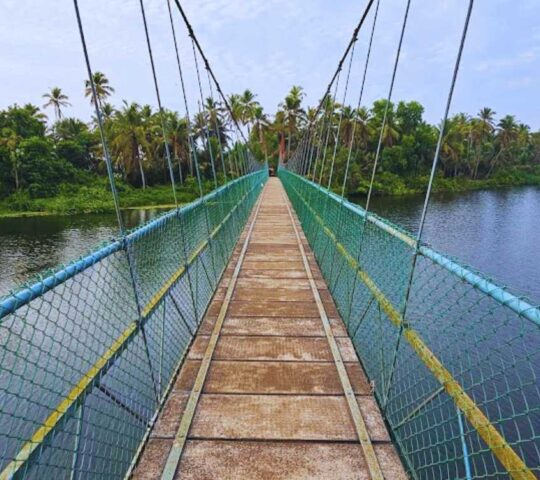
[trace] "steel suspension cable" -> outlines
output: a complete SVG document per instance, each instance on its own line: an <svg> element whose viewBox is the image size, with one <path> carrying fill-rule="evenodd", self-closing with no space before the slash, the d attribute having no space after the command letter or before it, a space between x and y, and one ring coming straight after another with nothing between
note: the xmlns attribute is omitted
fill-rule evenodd
<svg viewBox="0 0 540 480"><path fill-rule="evenodd" d="M326 116L327 112L325 111L323 117L322 115L318 123L318 136L316 130L313 138L313 147L311 153L312 157L310 159L310 166L312 162L313 164L312 176L311 180L315 183L316 179L318 162L318 157L320 149L320 143L323 136L324 124L326 120Z"/></svg>
<svg viewBox="0 0 540 480"><path fill-rule="evenodd" d="M363 25L375 0L369 0L362 14L360 19L352 33L351 38L343 54L338 63L336 70L335 70L314 114L314 118L318 118L317 117L321 110L327 97L329 96L333 85L337 78L350 51L354 44L359 32ZM178 0L174 0L177 2L178 4Z"/></svg>
<svg viewBox="0 0 540 480"><path fill-rule="evenodd" d="M190 131L190 124L189 109L187 104L187 100L185 92L183 74L180 58L177 39L176 34L176 30L174 26L174 22L170 2L170 0L166 0L169 19L170 23L173 42L177 64L184 100L186 111L187 123L188 145L188 153L190 165L189 166L192 175L193 174L192 165L192 161L191 144L189 139ZM180 175L181 173L181 165L180 167Z"/></svg>
<svg viewBox="0 0 540 480"><path fill-rule="evenodd" d="M120 232L122 239L123 248L126 253L126 257L138 316L137 323L140 324L142 317L142 309L137 286L136 277L130 244L126 240L126 233L124 224L121 215L119 200L113 173L112 163L105 132L103 118L99 102L90 61L79 8L78 0L74 0L74 5L80 38L83 50L87 72L92 93L92 97L94 105L104 153L107 171ZM159 396L157 384L153 371L149 348L144 326L140 326L143 338L145 351L150 368L150 373L156 402L159 403Z"/></svg>
<svg viewBox="0 0 540 480"><path fill-rule="evenodd" d="M220 131L218 123L217 108L214 117L214 121L215 133L218 140L221 161L223 173L225 178L225 182L227 182L227 174L225 166L224 157L224 152L222 144L221 139ZM210 97L215 108L216 104L214 100L214 96L213 91L211 78L207 69L207 74L209 87Z"/></svg>
<svg viewBox="0 0 540 480"><path fill-rule="evenodd" d="M162 130L168 167L172 189L175 206L178 208L178 204L176 188L172 164L169 142L168 132L166 126L157 76L153 54L149 33L146 14L143 0L139 0L146 41L150 62L156 98L158 105L160 121Z"/></svg>
<svg viewBox="0 0 540 480"><path fill-rule="evenodd" d="M198 86L200 95L199 112L202 122L204 119L204 98L200 73L195 45L192 38L192 47L194 60L196 71ZM204 128L204 132L206 137L209 153L214 184L215 189L218 186L216 173L213 152L210 140L210 135L207 127L205 124Z"/></svg>
<svg viewBox="0 0 540 480"><path fill-rule="evenodd" d="M330 191L333 174L335 162L340 135L341 127L343 116L343 110L345 106L349 83L350 77L351 68L354 57L355 48L356 42L351 49L351 54L349 62L348 67L344 89L342 104L339 115L338 125L337 130L333 152L332 160L327 189ZM358 41L355 38L355 42Z"/></svg>
<svg viewBox="0 0 540 480"><path fill-rule="evenodd" d="M380 0L377 0L369 41L363 72L361 86L356 108L357 112L361 109L368 68L373 42L374 34L378 16L378 12L380 7ZM351 142L349 146L346 164L341 191L341 201L339 213L341 217L345 196L345 192L355 139L356 133L357 122L354 122L351 137ZM349 302L346 323L349 324L354 295L356 287L357 278L355 275L349 297ZM333 293L337 287L341 274L343 268L343 264L341 264L334 283ZM360 237L358 252L355 258L358 265L360 261L361 247L363 235L363 231ZM338 232L340 232L342 227L342 222L340 218Z"/></svg>
<svg viewBox="0 0 540 480"><path fill-rule="evenodd" d="M380 0L377 0L370 36L363 73L359 97L357 103L357 111L361 108L368 67L369 63L377 18L380 5ZM348 175L356 131L357 122L354 122L351 137L352 140L349 147L341 192L342 201L343 201Z"/></svg>
<svg viewBox="0 0 540 480"><path fill-rule="evenodd" d="M375 159L372 171L365 207L365 211L362 226L362 230L360 234L358 250L356 256L358 268L360 268L361 258L365 236L365 230L369 217L369 208L377 167L378 161L380 154L388 110L394 86L402 48L404 36L406 30L410 8L411 0L407 0L407 2L401 27L401 30L392 72L391 79L381 126ZM350 299L348 317L346 322L349 326L352 313L355 293L358 280L358 275L354 276ZM351 336L353 339L360 328L361 323L359 322Z"/></svg>
<svg viewBox="0 0 540 480"><path fill-rule="evenodd" d="M233 114L232 109L213 71L196 35L195 34L191 24L183 8L178 0L174 0L178 10L182 17L188 31L188 33L199 53L204 63L216 86L216 88L221 97L224 104L231 116L231 118L244 142L246 145L248 142L241 128Z"/></svg>
<svg viewBox="0 0 540 480"><path fill-rule="evenodd" d="M428 208L432 190L433 183L440 155L440 152L444 137L444 133L454 92L469 25L474 3L474 0L469 0L468 6L457 55L455 62L444 113L439 134L426 193L421 217L410 271L405 295L405 299L402 311L402 321L400 325L400 329L395 350L394 351L393 359L384 397L383 410L386 411L387 407L389 392L391 387L397 359L397 355L404 329L408 328L408 324L406 319L407 309L411 293L413 280L416 268L419 251ZM466 416L468 412L464 412Z"/></svg>
<svg viewBox="0 0 540 480"><path fill-rule="evenodd" d="M326 98L330 93L333 84L336 80L348 55L354 44L358 36L358 34L363 25L366 18L373 4L374 0L370 0L367 5L357 25L354 30L350 40L346 48L330 81L318 107L316 112L316 116L318 114Z"/></svg>
<svg viewBox="0 0 540 480"><path fill-rule="evenodd" d="M310 139L311 135L308 131L308 135L303 137L301 141L301 150L299 155L300 159L300 173L303 177L307 172L307 156L310 144ZM308 130L309 132L309 125Z"/></svg>
<svg viewBox="0 0 540 480"><path fill-rule="evenodd" d="M343 109L345 105L349 83L352 64L354 58L355 46L357 38L353 38L354 42L350 51L350 55L344 88L343 99L339 115L337 130L334 141L334 146L332 155L332 159L327 186L327 190L330 191L338 145L340 136L341 125L343 116ZM328 205L328 200L329 196L326 195L321 214L324 218ZM324 259L329 242L327 242L322 256ZM339 83L339 77L336 83L336 87L335 96L337 96L338 85ZM332 122L332 118L330 118L330 125Z"/></svg>
<svg viewBox="0 0 540 480"><path fill-rule="evenodd" d="M199 193L199 198L203 200L204 210L204 215L206 230L209 237L209 243L212 268L215 274L217 273L216 265L214 255L214 242L211 236L211 224L209 216L207 203L204 199L204 190L201 175L199 162L198 158L197 147L191 127L191 118L187 96L187 93L183 71L178 51L178 47L172 12L170 5L170 0L167 0L169 15L175 48L178 70L179 74L184 105L186 112L186 116L188 140L188 147L192 158L189 162L193 162ZM217 276L209 277L206 267L202 262L202 267L210 284L212 284L210 279ZM199 264L197 263L197 269Z"/></svg>
<svg viewBox="0 0 540 480"><path fill-rule="evenodd" d="M398 45L389 89L382 122L373 168L372 174L365 207L366 215L369 210L369 206L373 188L373 186L381 150L390 102L392 97L393 90L400 58L403 42L405 32L410 8L411 0L407 0L407 2Z"/></svg>
<svg viewBox="0 0 540 480"><path fill-rule="evenodd" d="M188 146L190 158L190 165L193 164L198 185L200 196L201 198L203 195L203 189L201 181L200 172L196 147L194 142L193 133L191 127L191 118L187 96L183 71L178 48L178 44L174 24L171 7L170 6L170 0L167 1L168 10L174 44L181 87L185 110L186 112L187 131L188 139Z"/></svg>
<svg viewBox="0 0 540 480"><path fill-rule="evenodd" d="M335 104L334 100L336 97L339 85L340 73L338 71L337 80L335 83L334 92L334 96L328 96L326 100L326 112L327 122L326 135L324 135L324 128L322 129L322 133L325 138L324 144L319 147L319 154L322 147L323 151L323 156L321 162L321 168L319 176L318 187L319 189L323 188L322 185L322 181L324 173L325 163L326 158L327 154L329 137L332 126L332 118L334 114L334 108ZM316 228L315 233L315 243L319 236L320 231L314 223L312 228ZM310 192L309 204L311 202L312 196L316 192Z"/></svg>
<svg viewBox="0 0 540 480"><path fill-rule="evenodd" d="M190 166L197 161L192 157L193 153L193 147L191 141L191 130L189 110L183 75L177 41L172 12L170 4L170 0L166 0L176 58L181 85L182 94L186 111L186 128L188 148L188 157ZM180 230L182 245L182 249L190 294L195 318L199 318L198 313L199 309L197 304L193 279L191 277L191 266L188 261L187 240L187 236L185 230L184 222L180 219ZM202 188L200 184L200 177L198 173L198 165L195 165L197 178L199 185L199 193L202 197ZM181 163L179 169L181 174Z"/></svg>
<svg viewBox="0 0 540 480"><path fill-rule="evenodd" d="M111 189L117 220L121 236L125 236L125 229L121 213L117 189L113 171L112 162L104 127L104 122L97 94L93 71L91 66L84 31L78 4L78 0L74 0L74 5L79 33L82 45L86 68L92 93L92 97L98 125L107 171L109 182Z"/></svg>
<svg viewBox="0 0 540 480"><path fill-rule="evenodd" d="M200 55L204 63L206 69L216 86L216 89L220 96L238 133L241 137L244 143L247 145L247 141L241 128L233 113L230 105L213 71L196 35L195 34L191 24L183 8L178 0L174 0L177 8L182 18L188 32L188 34L192 41L193 48L196 48ZM171 24L172 22L172 12L170 12ZM170 0L168 0L168 5L170 10ZM183 89L186 90L182 79ZM237 170L239 175L241 170ZM176 59L179 59L178 54ZM237 169L240 167L237 164ZM175 44L177 43L175 39Z"/></svg>
<svg viewBox="0 0 540 480"><path fill-rule="evenodd" d="M340 242L343 225L343 206L345 199L345 188L347 181L356 131L357 122L354 122L351 134L351 138L347 154L347 160L343 177L343 182L341 188L341 200L339 205L336 235L336 240ZM373 20L366 57L358 99L356 106L356 112L361 108L362 101L371 51L377 18L379 12L380 0L377 0L377 4L375 7L375 12L373 16ZM330 271L330 290L333 295L339 282L343 268L343 263L341 263L335 279L333 280L334 269L335 263L334 259L336 251L333 251L332 260ZM356 286L356 278L354 278L349 297L352 300ZM350 309L345 323L348 325L350 318ZM358 262L360 255L360 249L358 249ZM349 66L349 75L350 73L350 64ZM345 105L345 96L343 102ZM331 188L329 183L328 189Z"/></svg>
<svg viewBox="0 0 540 480"><path fill-rule="evenodd" d="M337 150L339 143L341 127L343 116L343 111L345 107L352 64L354 59L355 43L351 50L351 54L344 88L342 104L339 117L337 133L333 153L332 164L327 189L329 192L331 191L332 179ZM337 227L336 238L339 240L341 236L340 234L342 226L342 217L343 197L338 210ZM332 256L330 272L330 282L332 282L334 267L335 263L334 260L336 251L333 251ZM328 208L328 203L329 195L327 195L323 206L322 213L323 219ZM330 245L330 241L327 241L321 258L325 258L327 249ZM335 286L338 282L334 282L334 287L331 291L335 290Z"/></svg>
<svg viewBox="0 0 540 480"><path fill-rule="evenodd" d="M340 75L341 69L338 73L337 79L335 83L334 94L333 96L328 96L327 99L327 125L324 145L323 150L323 155L321 163L321 169L318 183L321 187L325 167L330 132L332 128L332 122L334 113L335 101L337 93L339 87Z"/></svg>
<svg viewBox="0 0 540 480"><path fill-rule="evenodd" d="M309 128L308 135L310 135L309 140L310 145L307 153L308 158L307 159L307 178L309 179L311 175L311 180L314 181L314 169L311 168L315 166L315 162L312 162L315 151L315 141L317 137L317 125L320 123L318 118L316 116L313 123Z"/></svg>

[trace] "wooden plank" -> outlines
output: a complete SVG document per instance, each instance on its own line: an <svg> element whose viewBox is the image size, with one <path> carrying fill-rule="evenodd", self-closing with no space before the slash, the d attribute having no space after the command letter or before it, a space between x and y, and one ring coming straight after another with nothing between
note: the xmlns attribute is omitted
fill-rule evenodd
<svg viewBox="0 0 540 480"><path fill-rule="evenodd" d="M200 400L200 404L192 424L190 438L210 438L264 440L306 440L351 441L357 440L356 432L348 411L344 397L330 396L252 395L239 395L203 394Z"/></svg>
<svg viewBox="0 0 540 480"><path fill-rule="evenodd" d="M219 341L215 351L214 358L220 360L269 361L273 360L286 361L332 361L332 356L325 337L297 337L249 336L222 336ZM193 345L188 357L190 359L202 359L209 337L198 336Z"/></svg>
<svg viewBox="0 0 540 480"><path fill-rule="evenodd" d="M174 441L162 473L162 480L173 480L176 474L185 444L195 413L212 357L218 341L221 328L227 312L234 290L236 281L239 275L243 260L246 253L250 238L261 203L262 195L259 200L244 242L240 256L235 268L224 299L211 335L208 340L205 352L192 390L190 394L175 435Z"/></svg>
<svg viewBox="0 0 540 480"><path fill-rule="evenodd" d="M252 336L292 336L296 337L307 336L324 336L324 332L320 324L320 320L315 318L292 318L270 317L229 317L225 321L221 335Z"/></svg>
<svg viewBox="0 0 540 480"><path fill-rule="evenodd" d="M309 302L313 297L311 291L306 289L296 289L294 290L278 288L270 288L244 287L242 288L237 288L233 297L233 301L256 302L259 300L277 302Z"/></svg>
<svg viewBox="0 0 540 480"><path fill-rule="evenodd" d="M175 457L174 469L165 469L168 478L206 479L299 478L374 478L368 465L374 462L359 443L357 420L350 410L351 396L354 400L368 436L373 441L372 452L386 479L406 479L405 474L395 451L389 442L389 436L367 379L357 359L355 351L305 239L289 209L278 180L272 178L263 192L255 220L250 225L251 236L230 262L173 388L173 392L158 421L133 477L137 479L160 478L168 458ZM185 398L193 396L195 391L198 399L191 410L191 422L184 421ZM172 433L177 439L181 430L183 446L174 453ZM347 377L349 387L343 383L342 374ZM223 301L228 304L224 315ZM205 369L203 381L199 373Z"/></svg>
<svg viewBox="0 0 540 480"><path fill-rule="evenodd" d="M182 463L182 479L187 480L210 479L214 478L224 480L327 480L331 479L348 480L369 480L364 459L359 445L315 442L292 442L282 443L223 441L211 441L189 440ZM405 480L405 476L400 477L387 477L393 480Z"/></svg>
<svg viewBox="0 0 540 480"><path fill-rule="evenodd" d="M333 334L327 314L328 305L324 305L314 280L313 275L312 268L305 254L304 246L300 237L296 223L289 206L287 202L288 214L292 221L301 253L302 253L304 266L308 277L319 313L339 376L352 419L353 424L364 454L366 460L370 475L373 480L383 480L383 475L376 455L372 443L373 435L370 435L369 426L356 398L349 378L343 363L344 361L341 345L339 346ZM337 312L332 302L333 311L330 315L334 316ZM352 352L348 352L348 356L352 356ZM342 341L347 339L339 338Z"/></svg>
<svg viewBox="0 0 540 480"><path fill-rule="evenodd" d="M311 318L316 317L318 312L317 307L313 302L274 302L261 299L256 302L241 302L235 300L231 302L229 312L230 316L250 316L293 317L306 317Z"/></svg>
<svg viewBox="0 0 540 480"><path fill-rule="evenodd" d="M305 395L343 395L342 387L336 372L335 366L331 363L301 362L264 362L213 361L210 368L204 389L204 393L272 394ZM370 386L359 364L346 364L355 393L365 395L370 394Z"/></svg>

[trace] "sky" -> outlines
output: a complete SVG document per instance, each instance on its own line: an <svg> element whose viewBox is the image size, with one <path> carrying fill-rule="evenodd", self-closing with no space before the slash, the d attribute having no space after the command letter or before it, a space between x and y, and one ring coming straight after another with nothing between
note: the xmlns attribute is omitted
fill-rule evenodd
<svg viewBox="0 0 540 480"><path fill-rule="evenodd" d="M273 113L292 85L301 85L306 92L306 104L315 105L322 95L368 0L182 0L183 5L216 75L226 93L239 92L248 88L257 94L257 99L269 113ZM540 129L540 26L540 2L536 0L476 0L451 111L474 115L483 107L488 106L495 110L497 118L510 113L535 130ZM72 0L0 0L0 109L15 103L43 105L42 94L57 85L68 95L72 106L63 113L88 120L92 113L88 99L83 94L86 73ZM425 119L436 124L442 116L466 11L468 0L412 0L408 24L393 97L397 100L418 100L425 106ZM111 103L120 106L122 99L156 105L139 4L139 0L79 0L92 66L106 74L116 91ZM368 105L375 99L387 96L406 0L381 0L363 103ZM166 107L184 112L167 8L166 0L145 0L163 103ZM360 33L355 49L346 101L352 104L357 103L372 17L372 13ZM185 71L191 108L196 108L198 92L189 39L178 12L173 12ZM345 83L342 79L337 100L343 100ZM208 96L208 82L203 78L204 95Z"/></svg>

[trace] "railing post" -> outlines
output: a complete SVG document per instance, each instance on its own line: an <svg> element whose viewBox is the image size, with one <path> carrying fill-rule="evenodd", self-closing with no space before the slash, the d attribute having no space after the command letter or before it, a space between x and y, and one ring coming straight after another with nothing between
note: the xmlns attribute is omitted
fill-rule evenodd
<svg viewBox="0 0 540 480"><path fill-rule="evenodd" d="M77 418L77 423L75 437L75 441L73 455L72 459L70 476L70 480L77 480L77 467L79 456L80 447L83 430L84 404L84 399L80 404L78 413Z"/></svg>

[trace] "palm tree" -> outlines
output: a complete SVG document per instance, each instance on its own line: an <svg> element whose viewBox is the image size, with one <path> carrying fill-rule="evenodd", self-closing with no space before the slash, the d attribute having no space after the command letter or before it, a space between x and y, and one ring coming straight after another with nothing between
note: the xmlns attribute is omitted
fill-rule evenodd
<svg viewBox="0 0 540 480"><path fill-rule="evenodd" d="M134 178L138 169L141 179L142 189L146 188L146 181L143 163L145 153L148 157L149 146L147 136L147 130L144 120L141 107L136 103L129 104L124 100L122 109L116 112L114 122L111 129L111 148L117 162L123 170L126 176Z"/></svg>
<svg viewBox="0 0 540 480"><path fill-rule="evenodd" d="M96 71L92 76L96 91L96 94L98 102L98 106L101 107L102 103L110 96L115 92L114 88L110 86L108 78L102 72ZM90 101L93 105L93 94L91 84L89 80L85 80L85 96L90 97Z"/></svg>
<svg viewBox="0 0 540 480"><path fill-rule="evenodd" d="M280 164L285 162L286 158L286 152L285 141L287 129L285 114L282 110L278 110L274 116L274 120L272 124L272 131L277 135L278 139L278 147L276 151L271 154L273 155L278 155L279 161Z"/></svg>
<svg viewBox="0 0 540 480"><path fill-rule="evenodd" d="M287 157L290 155L291 139L298 131L298 123L302 120L305 113L301 106L302 101L304 97L304 93L302 87L298 86L293 86L288 94L280 105L286 117L288 134L287 145Z"/></svg>
<svg viewBox="0 0 540 480"><path fill-rule="evenodd" d="M355 132L356 117L357 111L351 107L347 105L342 107L341 112L341 134L345 147L350 148L352 144L353 140L353 135Z"/></svg>
<svg viewBox="0 0 540 480"><path fill-rule="evenodd" d="M268 157L268 154L265 136L265 132L268 130L269 124L268 118L264 112L262 106L259 105L254 108L253 113L253 130L257 132L258 138L259 143L265 155L265 161Z"/></svg>
<svg viewBox="0 0 540 480"><path fill-rule="evenodd" d="M173 158L177 163L180 181L183 183L184 179L182 163L190 164L190 149L188 141L188 136L189 126L186 118L181 118L177 112L167 111L163 113L165 116L166 130L169 137L168 140Z"/></svg>
<svg viewBox="0 0 540 480"><path fill-rule="evenodd" d="M229 121L233 123L237 123L242 122L243 106L241 96L237 94L231 94L228 99L228 102L231 110L229 113Z"/></svg>
<svg viewBox="0 0 540 480"><path fill-rule="evenodd" d="M489 133L493 131L494 127L494 115L497 113L488 107L484 107L479 111L478 115L478 119L480 120L482 128L485 133Z"/></svg>
<svg viewBox="0 0 540 480"><path fill-rule="evenodd" d="M247 126L248 132L248 138L250 135L250 125L253 119L253 112L255 107L260 104L255 100L256 95L252 93L249 89L246 89L241 95L239 99L241 106L241 120L243 125Z"/></svg>
<svg viewBox="0 0 540 480"><path fill-rule="evenodd" d="M529 143L530 139L530 127L527 125L523 123L519 123L517 127L517 136L516 141L517 145L521 148L526 148Z"/></svg>
<svg viewBox="0 0 540 480"><path fill-rule="evenodd" d="M204 141L207 137L208 125L208 117L207 112L203 111L198 111L193 117L192 123L193 125L193 136L195 140L202 140L204 144Z"/></svg>
<svg viewBox="0 0 540 480"><path fill-rule="evenodd" d="M317 122L319 118L318 111L318 109L313 107L308 107L305 116L306 127L309 128L313 128L313 127Z"/></svg>
<svg viewBox="0 0 540 480"><path fill-rule="evenodd" d="M466 138L467 118L462 114L458 114L446 120L445 124L443 138L440 155L442 166L446 173L456 177L463 165L463 161L465 157L464 152L464 138Z"/></svg>
<svg viewBox="0 0 540 480"><path fill-rule="evenodd" d="M484 107L479 112L476 118L472 119L470 123L469 140L473 147L474 151L475 160L472 174L473 178L477 178L479 168L485 153L486 147L486 140L493 134L494 128L494 116L497 113L488 107Z"/></svg>
<svg viewBox="0 0 540 480"><path fill-rule="evenodd" d="M499 151L494 157L489 170L488 175L494 168L499 159L508 160L513 156L512 153L519 134L519 127L513 115L507 115L501 118L497 126L496 143L499 147Z"/></svg>
<svg viewBox="0 0 540 480"><path fill-rule="evenodd" d="M386 119L387 120L384 127L382 137L383 145L387 147L391 147L399 137L399 133L395 126L394 122L392 117Z"/></svg>
<svg viewBox="0 0 540 480"><path fill-rule="evenodd" d="M112 119L113 116L115 112L115 109L111 103L106 102L102 104L102 108L101 112L103 116L104 121L108 121L108 120Z"/></svg>
<svg viewBox="0 0 540 480"><path fill-rule="evenodd" d="M89 131L87 124L80 120L76 118L64 118L64 119L57 121L54 127L54 131L55 137L61 140L72 140L76 139L85 133Z"/></svg>
<svg viewBox="0 0 540 480"><path fill-rule="evenodd" d="M366 149L372 133L372 129L370 125L370 120L371 118L368 109L364 107L357 108L357 111L355 117L355 137L357 137L359 145L364 149Z"/></svg>
<svg viewBox="0 0 540 480"><path fill-rule="evenodd" d="M25 104L23 108L33 117L44 124L47 120L47 116L43 113L41 112L39 108L32 104L28 103L29 104Z"/></svg>
<svg viewBox="0 0 540 480"><path fill-rule="evenodd" d="M57 121L62 118L62 113L61 108L63 107L72 106L68 101L68 96L62 93L62 89L58 87L54 87L49 90L51 91L41 96L48 100L43 106L44 108L53 107Z"/></svg>
<svg viewBox="0 0 540 480"><path fill-rule="evenodd" d="M209 97L205 100L204 108L207 112L208 130L209 135L218 139L221 147L223 148L227 145L229 138L224 118L224 109L220 103Z"/></svg>
<svg viewBox="0 0 540 480"><path fill-rule="evenodd" d="M501 149L505 150L509 149L514 141L517 137L518 133L518 126L513 115L507 115L498 122L497 128L497 138L501 147Z"/></svg>
<svg viewBox="0 0 540 480"><path fill-rule="evenodd" d="M20 167L20 159L18 147L23 138L10 128L5 128L0 131L0 145L4 146L7 150L9 152L11 168L14 176L15 190L18 191L20 187L19 173Z"/></svg>

